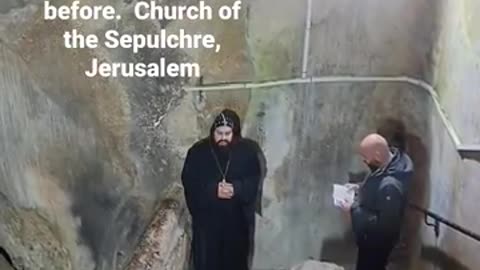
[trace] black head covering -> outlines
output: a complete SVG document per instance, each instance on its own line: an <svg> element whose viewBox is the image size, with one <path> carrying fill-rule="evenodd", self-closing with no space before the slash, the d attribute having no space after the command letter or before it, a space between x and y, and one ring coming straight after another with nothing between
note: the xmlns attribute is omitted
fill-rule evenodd
<svg viewBox="0 0 480 270"><path fill-rule="evenodd" d="M237 113L234 111L230 109L225 109L221 111L219 115L217 115L211 127L210 134L212 136L215 129L221 126L228 126L232 128L234 137L241 137L241 126L240 119Z"/></svg>
<svg viewBox="0 0 480 270"><path fill-rule="evenodd" d="M221 112L225 115L230 119L232 120L233 124L233 132L234 136L239 137L241 137L241 127L240 118L238 114L234 111L230 109L225 109Z"/></svg>
<svg viewBox="0 0 480 270"><path fill-rule="evenodd" d="M213 125L214 128L217 128L223 126L227 126L233 129L234 125L233 120L222 112L215 118Z"/></svg>

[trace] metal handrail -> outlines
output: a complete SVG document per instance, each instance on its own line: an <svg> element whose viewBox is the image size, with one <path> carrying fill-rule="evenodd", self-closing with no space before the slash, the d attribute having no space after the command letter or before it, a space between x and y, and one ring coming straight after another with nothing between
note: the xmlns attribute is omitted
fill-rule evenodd
<svg viewBox="0 0 480 270"><path fill-rule="evenodd" d="M439 237L440 229L440 223L444 224L453 229L479 242L480 242L480 235L455 223L446 219L446 218L442 217L439 215L412 203L409 203L409 208L410 208L419 212L423 213L425 216L425 223L427 226L434 227L435 232L435 236L438 238ZM428 217L431 217L434 221L434 223L429 223L428 221Z"/></svg>

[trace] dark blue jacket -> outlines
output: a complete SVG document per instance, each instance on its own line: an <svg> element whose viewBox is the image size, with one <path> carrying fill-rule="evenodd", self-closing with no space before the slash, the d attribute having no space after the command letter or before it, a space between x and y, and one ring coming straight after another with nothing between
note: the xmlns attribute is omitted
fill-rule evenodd
<svg viewBox="0 0 480 270"><path fill-rule="evenodd" d="M407 193L409 182L413 174L413 164L408 155L395 148L390 148L393 155L392 160L384 167L373 172L367 176L365 181L360 188L356 200L351 209L352 225L353 229L358 245L364 245L375 246L388 244L397 241L400 234L402 222L407 202Z"/></svg>

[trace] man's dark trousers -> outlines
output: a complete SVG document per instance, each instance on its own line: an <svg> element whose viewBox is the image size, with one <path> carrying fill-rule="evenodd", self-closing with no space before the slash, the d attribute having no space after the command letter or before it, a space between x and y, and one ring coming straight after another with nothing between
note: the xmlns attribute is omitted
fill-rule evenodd
<svg viewBox="0 0 480 270"><path fill-rule="evenodd" d="M369 246L360 246L358 250L356 270L385 270L388 263L389 257L394 247L394 244L386 243L375 247Z"/></svg>

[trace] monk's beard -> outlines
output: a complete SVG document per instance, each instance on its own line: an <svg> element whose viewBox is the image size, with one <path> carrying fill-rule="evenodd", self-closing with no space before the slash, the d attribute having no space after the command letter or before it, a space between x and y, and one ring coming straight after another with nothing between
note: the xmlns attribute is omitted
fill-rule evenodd
<svg viewBox="0 0 480 270"><path fill-rule="evenodd" d="M223 140L215 141L212 135L211 139L211 143L213 147L217 152L222 153L228 153L239 140L240 139L234 136L231 141L225 140Z"/></svg>
<svg viewBox="0 0 480 270"><path fill-rule="evenodd" d="M231 143L231 142L223 140L224 141L218 141L216 144L216 148L217 146L218 150L223 151L228 151L230 149Z"/></svg>

